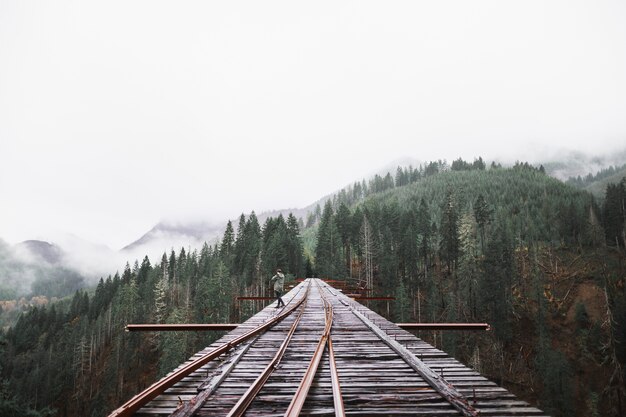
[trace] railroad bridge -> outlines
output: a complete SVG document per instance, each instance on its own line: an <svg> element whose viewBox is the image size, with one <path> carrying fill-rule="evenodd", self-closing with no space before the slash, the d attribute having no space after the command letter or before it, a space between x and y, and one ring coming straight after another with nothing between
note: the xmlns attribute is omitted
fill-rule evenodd
<svg viewBox="0 0 626 417"><path fill-rule="evenodd" d="M236 416L245 414L249 416L348 415L485 416L546 416L542 411L516 399L514 395L459 362L348 297L319 279L306 279L283 297L287 305L279 310L272 304L191 358L184 364L113 412L110 416Z"/></svg>

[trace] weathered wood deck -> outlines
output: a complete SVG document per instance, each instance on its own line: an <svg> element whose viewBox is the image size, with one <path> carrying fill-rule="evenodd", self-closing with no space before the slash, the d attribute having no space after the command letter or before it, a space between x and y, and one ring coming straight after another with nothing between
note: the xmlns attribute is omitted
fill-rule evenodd
<svg viewBox="0 0 626 417"><path fill-rule="evenodd" d="M325 325L325 318L322 294L332 306L333 318L331 334L345 414L362 416L377 415L458 416L467 415L494 416L546 416L542 411L516 399L514 395L454 359L318 280L315 285L310 285L306 305L302 307L302 317L280 361L246 411L247 416L280 416L284 415L313 355ZM142 416L172 415L182 403L187 408L197 408L193 416L226 416L270 362L285 339L297 315L293 313L267 331L246 341L218 359L203 366L145 405L135 415ZM328 354L326 349L300 415L335 415ZM190 361L217 348L265 322L281 311L272 304L195 356ZM450 385L450 390L468 405L463 412L428 381L428 374L439 384ZM313 279L299 285L283 297L286 303L294 303L307 293L304 289ZM415 366L427 366L425 378L416 371ZM401 354L411 355L408 361ZM185 415L179 408L178 415Z"/></svg>

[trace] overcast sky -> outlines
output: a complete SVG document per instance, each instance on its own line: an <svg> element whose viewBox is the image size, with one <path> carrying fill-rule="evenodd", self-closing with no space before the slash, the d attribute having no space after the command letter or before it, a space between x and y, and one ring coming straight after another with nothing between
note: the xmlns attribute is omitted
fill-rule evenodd
<svg viewBox="0 0 626 417"><path fill-rule="evenodd" d="M244 212L291 207L301 207L403 156L425 160L476 156L527 159L563 148L588 152L606 152L626 144L626 1L590 1L336 1L44 1L2 0L0 6L0 238L12 243L31 238L52 239L59 233L70 233L117 249L135 240L161 219L223 219Z"/></svg>

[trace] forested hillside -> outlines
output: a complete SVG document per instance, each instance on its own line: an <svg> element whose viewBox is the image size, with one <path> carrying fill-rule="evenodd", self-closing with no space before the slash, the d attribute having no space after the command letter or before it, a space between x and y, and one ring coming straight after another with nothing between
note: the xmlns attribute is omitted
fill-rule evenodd
<svg viewBox="0 0 626 417"><path fill-rule="evenodd" d="M261 226L255 214L241 217L236 227L229 223L220 244L196 250L183 249L166 254L156 263L147 258L100 282L95 290L78 291L73 297L48 306L27 309L14 327L0 335L2 390L0 397L0 415L102 416L219 336L213 333L124 334L126 323L237 322L254 313L259 306L235 303L234 296L268 294L268 279L278 265L292 276L316 276L350 280L352 284L371 289L375 295L395 295L391 316L395 321L487 321L493 326L493 332L478 334L430 332L420 335L555 416L617 416L624 412L624 371L626 334L624 201L626 197L624 181L609 187L606 201L597 203L591 194L563 183L524 163L508 169L477 159L473 163L457 160L449 166L441 161L358 182L340 192L301 222L293 216L270 218Z"/></svg>
<svg viewBox="0 0 626 417"><path fill-rule="evenodd" d="M233 298L238 295L258 295L264 293L270 275L279 265L293 275L303 276L304 265L297 221L293 216L268 219L261 228L253 212L249 217L241 216L237 235L229 222L220 245L211 247L205 244L199 252L182 250L163 255L159 263L153 266L147 257L132 267L128 264L123 273L101 280L95 291L79 291L71 298L47 307L34 307L24 312L15 326L0 336L0 367L3 383L0 395L0 416L42 415L75 416L104 416L125 400L174 368L194 353L220 336L215 333L192 333L132 334L123 332L127 323L238 322L255 312L255 306L246 304L236 305Z"/></svg>
<svg viewBox="0 0 626 417"><path fill-rule="evenodd" d="M360 199L353 198L355 189L364 189L362 184L350 187L323 208L315 246L317 272L322 276L350 276L375 289L381 295L396 295L394 318L398 321L487 321L494 327L491 334L460 336L454 332L421 335L555 416L621 415L624 411L624 369L626 333L626 305L624 295L624 181L609 186L603 207L598 206L591 194L566 185L527 164L519 164L509 169L455 161L450 170L446 167L412 176L408 170L399 170L394 181L388 181L381 191ZM368 191L378 184L374 181L366 185Z"/></svg>

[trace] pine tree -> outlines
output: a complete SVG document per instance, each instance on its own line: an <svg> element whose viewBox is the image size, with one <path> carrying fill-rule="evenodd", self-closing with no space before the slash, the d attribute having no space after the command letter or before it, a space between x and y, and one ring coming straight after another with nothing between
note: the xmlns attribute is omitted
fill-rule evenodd
<svg viewBox="0 0 626 417"><path fill-rule="evenodd" d="M410 314L409 310L410 306L410 300L408 292L404 283L402 279L399 279L396 287L395 296L396 299L394 305L395 319L399 322L407 322Z"/></svg>
<svg viewBox="0 0 626 417"><path fill-rule="evenodd" d="M258 220L254 211L250 215L245 226L245 246L243 262L243 268L242 272L245 278L245 282L249 285L254 282L260 280L260 259L262 240L262 232Z"/></svg>
<svg viewBox="0 0 626 417"><path fill-rule="evenodd" d="M375 250L374 245L373 230L367 218L367 216L363 215L363 220L361 228L361 246L363 261L363 271L365 284L365 288L372 290L374 287L374 268L373 261Z"/></svg>
<svg viewBox="0 0 626 417"><path fill-rule="evenodd" d="M165 332L161 337L161 354L159 358L159 377L164 376L186 360L187 340L188 333L184 332ZM185 313L179 308L175 308L170 314L166 320L168 324L176 324L184 322Z"/></svg>
<svg viewBox="0 0 626 417"><path fill-rule="evenodd" d="M178 305L178 297L179 291L178 286L177 263L176 254L172 248L170 255L168 263L168 276L170 284L170 292L169 290L170 298L170 303L173 305Z"/></svg>
<svg viewBox="0 0 626 417"><path fill-rule="evenodd" d="M422 266L424 278L426 278L428 267L428 260L430 252L430 246L432 230L431 225L431 220L427 204L424 198L422 198L416 215L416 228L418 243L418 249L422 262Z"/></svg>
<svg viewBox="0 0 626 417"><path fill-rule="evenodd" d="M315 222L319 222L320 221L322 216L322 212L321 208L319 204L317 204L315 208L314 214L315 216Z"/></svg>
<svg viewBox="0 0 626 417"><path fill-rule="evenodd" d="M608 245L612 245L620 247L624 247L626 242L626 232L625 228L626 224L626 178L617 184L609 184L607 187L603 214L606 239Z"/></svg>
<svg viewBox="0 0 626 417"><path fill-rule="evenodd" d="M474 204L474 215L480 234L481 249L484 253L486 226L490 223L491 219L491 211L484 198L483 194L479 194Z"/></svg>
<svg viewBox="0 0 626 417"><path fill-rule="evenodd" d="M485 162L483 161L482 157L478 157L480 158L474 160L473 167L473 169L481 170L485 170L486 166Z"/></svg>
<svg viewBox="0 0 626 417"><path fill-rule="evenodd" d="M303 272L303 248L300 239L300 228L294 215L290 213L287 220L287 259L288 257L287 266L289 272L297 276L302 276Z"/></svg>
<svg viewBox="0 0 626 417"><path fill-rule="evenodd" d="M123 284L127 284L130 282L132 274L130 267L130 264L127 262L125 266L124 271L122 277L122 282Z"/></svg>
<svg viewBox="0 0 626 417"><path fill-rule="evenodd" d="M261 259L263 274L266 276L270 276L275 272L277 268L286 269L288 264L288 257L287 253L288 243L288 235L287 226L282 215L280 215L276 218L268 218L263 228L262 235L262 250Z"/></svg>
<svg viewBox="0 0 626 417"><path fill-rule="evenodd" d="M227 224L226 229L223 236L220 248L220 254L227 262L229 265L232 261L231 257L233 256L234 237L234 232L231 220L229 220Z"/></svg>
<svg viewBox="0 0 626 417"><path fill-rule="evenodd" d="M167 282L166 277L160 277L156 282L154 290L154 297L155 301L154 306L154 317L155 323L159 324L164 323L164 321L167 316Z"/></svg>
<svg viewBox="0 0 626 417"><path fill-rule="evenodd" d="M459 238L459 213L456 201L452 193L448 190L442 210L442 214L440 231L441 237L441 249L442 257L445 261L448 267L448 271L452 273L456 266L459 255L459 249L460 245Z"/></svg>
<svg viewBox="0 0 626 417"><path fill-rule="evenodd" d="M335 219L341 242L342 248L342 256L346 263L344 272L349 274L351 267L351 253L350 248L351 232L352 220L350 211L344 203L341 203L336 214Z"/></svg>
<svg viewBox="0 0 626 417"><path fill-rule="evenodd" d="M244 262L246 247L246 236L245 232L246 220L245 215L242 213L240 216L237 231L237 236L235 240L234 247L234 254L233 273L241 275L244 268Z"/></svg>
<svg viewBox="0 0 626 417"><path fill-rule="evenodd" d="M341 238L333 214L331 202L327 200L324 209L318 230L316 253L316 269L320 277L327 277L338 278L343 269L343 262L341 256Z"/></svg>
<svg viewBox="0 0 626 417"><path fill-rule="evenodd" d="M465 214L461 217L460 224L460 229L459 233L461 250L461 258L459 264L459 274L460 292L459 307L462 302L467 306L468 310L467 312L473 320L477 314L477 287L479 270L476 243L476 223L471 215Z"/></svg>
<svg viewBox="0 0 626 417"><path fill-rule="evenodd" d="M401 271L402 276L408 277L409 282L416 282L419 272L419 259L418 240L416 236L415 227L408 221L403 230L402 240L400 241L399 254L399 261L402 266Z"/></svg>
<svg viewBox="0 0 626 417"><path fill-rule="evenodd" d="M498 226L493 237L487 245L483 263L483 274L480 284L480 304L487 321L492 325L495 334L501 341L508 341L512 337L510 324L511 316L511 288L515 273L512 244L506 232L502 227Z"/></svg>

